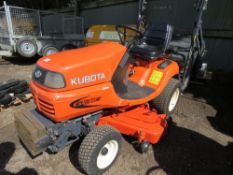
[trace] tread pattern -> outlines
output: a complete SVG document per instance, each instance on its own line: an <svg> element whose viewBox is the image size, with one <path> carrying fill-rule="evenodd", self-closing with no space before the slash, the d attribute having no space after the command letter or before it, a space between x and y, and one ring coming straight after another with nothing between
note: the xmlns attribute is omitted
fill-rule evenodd
<svg viewBox="0 0 233 175"><path fill-rule="evenodd" d="M94 167L90 166L91 162L93 158L93 155L96 150L95 150L99 145L102 140L107 137L111 137L112 136L117 135L117 137L121 138L121 136L117 130L110 126L104 125L106 126L101 126L97 127L88 134L84 139L79 149L78 157L80 166L81 166L84 171L88 174L92 174ZM119 141L119 151L121 146ZM98 174L100 173L96 172L94 173Z"/></svg>
<svg viewBox="0 0 233 175"><path fill-rule="evenodd" d="M179 80L172 78L168 83L167 85L159 96L152 100L151 101L152 106L158 110L158 112L168 114L172 113L174 111L169 112L168 109L168 107L170 100L172 94L175 89L180 86Z"/></svg>

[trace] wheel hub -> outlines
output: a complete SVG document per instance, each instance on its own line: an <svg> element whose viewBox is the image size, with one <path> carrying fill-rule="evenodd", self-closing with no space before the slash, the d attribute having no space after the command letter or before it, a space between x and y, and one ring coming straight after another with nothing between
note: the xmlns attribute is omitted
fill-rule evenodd
<svg viewBox="0 0 233 175"><path fill-rule="evenodd" d="M23 44L22 42L21 49L24 53L26 53L30 54L34 51L34 47L33 44L32 44L28 42L24 42Z"/></svg>
<svg viewBox="0 0 233 175"><path fill-rule="evenodd" d="M115 140L111 140L107 142L101 149L97 157L97 167L100 169L104 169L111 165L112 163L115 159L117 155L119 149L119 145L117 141Z"/></svg>
<svg viewBox="0 0 233 175"><path fill-rule="evenodd" d="M101 152L101 153L103 156L107 155L108 151L109 150L105 147L104 147Z"/></svg>
<svg viewBox="0 0 233 175"><path fill-rule="evenodd" d="M46 55L50 55L56 53L58 51L54 49L51 49L47 51Z"/></svg>
<svg viewBox="0 0 233 175"><path fill-rule="evenodd" d="M169 111L173 111L177 104L179 97L180 93L180 89L178 87L173 93L170 100L169 105L169 110L168 108Z"/></svg>

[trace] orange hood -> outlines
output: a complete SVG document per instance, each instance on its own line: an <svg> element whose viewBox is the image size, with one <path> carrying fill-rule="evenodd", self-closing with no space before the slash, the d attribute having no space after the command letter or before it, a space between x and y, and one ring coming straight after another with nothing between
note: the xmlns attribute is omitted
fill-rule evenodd
<svg viewBox="0 0 233 175"><path fill-rule="evenodd" d="M76 49L73 50L60 52L55 54L43 57L37 62L37 66L38 65L43 68L54 72L58 72L62 74L65 78L66 84L66 89L74 89L101 83L108 81L111 81L112 76L115 70L123 56L127 48L115 42L106 42L100 44L88 47Z"/></svg>

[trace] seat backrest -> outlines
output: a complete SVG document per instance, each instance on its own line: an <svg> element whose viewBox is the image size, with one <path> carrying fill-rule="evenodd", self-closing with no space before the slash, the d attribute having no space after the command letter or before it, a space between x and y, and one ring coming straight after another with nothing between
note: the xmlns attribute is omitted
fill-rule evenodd
<svg viewBox="0 0 233 175"><path fill-rule="evenodd" d="M171 25L167 24L157 23L152 23L154 24L150 24L146 29L144 33L141 41L144 43L145 43L148 45L156 46L158 48L163 49L164 53L166 51L171 40L173 32L173 28Z"/></svg>
<svg viewBox="0 0 233 175"><path fill-rule="evenodd" d="M117 93L123 93L127 92L128 76L128 70L130 63L130 55L126 52L123 57L114 73L112 79L112 83L114 88Z"/></svg>

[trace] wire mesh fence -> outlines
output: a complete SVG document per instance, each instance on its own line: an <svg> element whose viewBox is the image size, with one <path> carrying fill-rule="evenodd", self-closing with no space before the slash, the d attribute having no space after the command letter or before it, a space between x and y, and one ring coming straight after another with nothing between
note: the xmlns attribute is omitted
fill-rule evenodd
<svg viewBox="0 0 233 175"><path fill-rule="evenodd" d="M2 43L7 44L5 45L9 45L10 44L9 33L7 21L5 13L1 8L0 13L0 47L2 47Z"/></svg>
<svg viewBox="0 0 233 175"><path fill-rule="evenodd" d="M34 35L39 35L40 30L39 27L39 18L37 10L26 9L13 7L10 7L11 20L13 29L14 35L31 35L36 36Z"/></svg>
<svg viewBox="0 0 233 175"><path fill-rule="evenodd" d="M71 15L64 14L48 11L44 11L13 6L9 6L5 3L0 9L0 53L4 55L11 56L16 53L20 53L17 49L22 48L18 46L20 40L27 39L35 41L37 48L36 52L39 54L44 54L40 51L48 44L52 44L56 46L53 47L62 48L68 44L74 45L74 47L79 47L83 45L84 40L83 18Z"/></svg>
<svg viewBox="0 0 233 175"><path fill-rule="evenodd" d="M83 34L83 19L80 17L57 13L45 11L41 11L37 10L18 7L13 6L9 6L9 13L3 10L5 9L0 9L0 36L7 36L9 33L7 22L10 18L9 24L13 27L12 28L13 35L18 36L28 36L26 35L35 36L58 36ZM9 15L9 17L6 16Z"/></svg>
<svg viewBox="0 0 233 175"><path fill-rule="evenodd" d="M8 36L9 32L8 33L8 28L5 12L4 11L0 11L0 36L4 37L5 35L5 37Z"/></svg>
<svg viewBox="0 0 233 175"><path fill-rule="evenodd" d="M82 18L74 16L71 16L63 14L58 14L46 12L40 12L41 30L42 34L45 35L63 35L70 34L68 35L83 34L83 24Z"/></svg>
<svg viewBox="0 0 233 175"><path fill-rule="evenodd" d="M63 21L64 27L64 34L74 34L79 33L77 34L82 34L83 30L82 32L83 21L82 18L78 17L73 17L65 16L64 19L64 23ZM68 27L65 27L66 26Z"/></svg>

